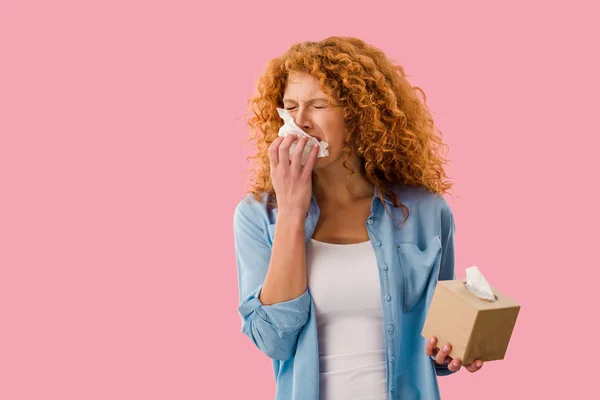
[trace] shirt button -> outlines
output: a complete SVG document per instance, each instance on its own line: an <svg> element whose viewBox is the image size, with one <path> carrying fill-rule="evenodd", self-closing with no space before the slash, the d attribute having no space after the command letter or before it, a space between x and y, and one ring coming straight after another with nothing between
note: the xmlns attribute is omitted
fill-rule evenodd
<svg viewBox="0 0 600 400"><path fill-rule="evenodd" d="M382 246L381 245L381 242L380 241L376 241L375 245L378 247Z"/></svg>
<svg viewBox="0 0 600 400"><path fill-rule="evenodd" d="M373 219L369 218L367 221L367 223L371 225L372 223L373 225Z"/></svg>
<svg viewBox="0 0 600 400"><path fill-rule="evenodd" d="M389 325L387 329L388 329L389 332L392 332L394 329L395 328L391 325Z"/></svg>
<svg viewBox="0 0 600 400"><path fill-rule="evenodd" d="M392 363L395 361L395 357L393 356L392 357L391 355L390 360Z"/></svg>
<svg viewBox="0 0 600 400"><path fill-rule="evenodd" d="M385 295L385 299L388 301L391 300L391 296L389 295Z"/></svg>
<svg viewBox="0 0 600 400"><path fill-rule="evenodd" d="M384 264L382 268L384 271L388 269L388 268L386 264Z"/></svg>
<svg viewBox="0 0 600 400"><path fill-rule="evenodd" d="M391 384L390 389L393 393L394 389L394 386L392 385Z"/></svg>

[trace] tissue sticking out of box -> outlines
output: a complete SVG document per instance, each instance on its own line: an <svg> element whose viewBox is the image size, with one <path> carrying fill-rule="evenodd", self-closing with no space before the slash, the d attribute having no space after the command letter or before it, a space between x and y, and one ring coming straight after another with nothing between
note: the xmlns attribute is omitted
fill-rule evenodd
<svg viewBox="0 0 600 400"><path fill-rule="evenodd" d="M466 273L466 281L465 285L467 290L478 298L486 300L492 302L496 301L497 299L493 292L491 287L479 270L477 266L473 266L465 269Z"/></svg>
<svg viewBox="0 0 600 400"><path fill-rule="evenodd" d="M295 124L294 120L287 110L279 108L277 108L277 112L284 121L284 125L279 129L278 136L282 136L284 137L290 134L294 134L299 138L304 135L310 139L307 142L302 155L301 165L305 165L306 162L315 143L318 144L319 148L317 158L329 156L329 153L327 149L328 143L317 139L307 134ZM295 151L297 143L295 141L290 148L289 156L291 158Z"/></svg>

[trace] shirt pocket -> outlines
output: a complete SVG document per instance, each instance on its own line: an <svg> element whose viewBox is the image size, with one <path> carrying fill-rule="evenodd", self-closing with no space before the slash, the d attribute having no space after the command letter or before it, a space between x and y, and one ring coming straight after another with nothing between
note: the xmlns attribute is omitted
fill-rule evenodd
<svg viewBox="0 0 600 400"><path fill-rule="evenodd" d="M415 243L397 243L397 251L404 280L403 308L405 313L411 311L421 298L436 264L439 263L441 251L441 244L440 237L436 235L430 239L426 248L422 250Z"/></svg>

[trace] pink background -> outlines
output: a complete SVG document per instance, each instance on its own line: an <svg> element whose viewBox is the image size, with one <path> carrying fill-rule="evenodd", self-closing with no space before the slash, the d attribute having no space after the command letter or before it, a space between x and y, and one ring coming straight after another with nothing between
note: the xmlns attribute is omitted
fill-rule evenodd
<svg viewBox="0 0 600 400"><path fill-rule="evenodd" d="M412 83L423 88L450 150L454 196L447 196L457 219L457 276L463 278L465 268L477 264L492 284L523 305L505 361L488 362L476 375L465 371L439 379L444 399L467 399L483 393L486 399L525 398L591 398L598 369L597 295L599 222L597 117L599 81L597 10L590 1L503 1L287 2L177 1L1 1L0 6L0 399L270 399L275 391L270 361L241 333L232 227L233 209L244 193L249 145L241 146L248 133L241 116L266 62L300 40L320 40L331 35L357 36L379 47L406 68Z"/></svg>

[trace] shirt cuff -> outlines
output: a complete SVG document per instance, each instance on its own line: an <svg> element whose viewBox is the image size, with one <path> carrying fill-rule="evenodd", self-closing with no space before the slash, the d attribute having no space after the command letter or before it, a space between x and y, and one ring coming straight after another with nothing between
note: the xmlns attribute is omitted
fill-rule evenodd
<svg viewBox="0 0 600 400"><path fill-rule="evenodd" d="M262 289L262 284L238 309L241 316L247 318L250 314L254 312L261 318L272 325L276 330L280 337L287 333L295 331L307 321L311 303L311 297L308 288L299 296L293 299L269 305L263 305L259 299L260 293Z"/></svg>

